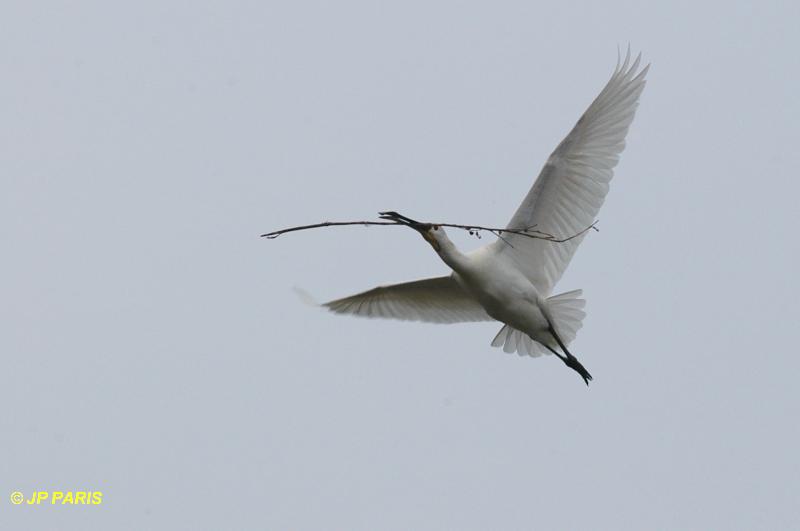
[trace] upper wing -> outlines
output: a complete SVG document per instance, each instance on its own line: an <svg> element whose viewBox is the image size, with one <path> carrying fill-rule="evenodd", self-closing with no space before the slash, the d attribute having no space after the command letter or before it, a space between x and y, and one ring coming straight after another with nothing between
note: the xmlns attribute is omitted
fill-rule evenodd
<svg viewBox="0 0 800 531"><path fill-rule="evenodd" d="M609 81L571 131L550 156L536 181L509 223L507 228L522 229L532 228L562 239L578 234L593 223L606 196L614 168L625 145L625 136L634 117L649 65L637 73L641 55L630 65L630 49L623 64L617 66ZM523 235L506 233L492 245L494 252L510 257L543 295L548 295L563 273L583 237L579 236L566 242L556 242L530 238Z"/></svg>
<svg viewBox="0 0 800 531"><path fill-rule="evenodd" d="M435 323L445 323L487 321L493 320L476 300L471 296L450 276L445 276L380 287L358 294L326 303L322 305L336 313L368 317L387 318L412 321L421 321Z"/></svg>

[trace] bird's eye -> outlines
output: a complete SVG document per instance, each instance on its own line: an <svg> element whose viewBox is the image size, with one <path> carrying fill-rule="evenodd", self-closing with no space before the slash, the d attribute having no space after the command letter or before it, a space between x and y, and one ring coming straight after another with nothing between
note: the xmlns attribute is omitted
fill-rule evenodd
<svg viewBox="0 0 800 531"><path fill-rule="evenodd" d="M439 226L437 225L432 225L432 229L435 231L438 231L439 230Z"/></svg>

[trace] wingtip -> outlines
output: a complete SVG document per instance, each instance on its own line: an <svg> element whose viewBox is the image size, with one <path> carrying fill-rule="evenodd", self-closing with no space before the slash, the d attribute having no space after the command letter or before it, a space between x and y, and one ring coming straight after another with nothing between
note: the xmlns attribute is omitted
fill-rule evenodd
<svg viewBox="0 0 800 531"><path fill-rule="evenodd" d="M316 307L325 307L325 304L319 304L314 298L311 294L302 288L297 286L293 286L292 289L302 302L309 306Z"/></svg>
<svg viewBox="0 0 800 531"><path fill-rule="evenodd" d="M638 69L642 59L643 52L639 51L631 64L631 47L630 43L626 43L624 60L622 59L621 48L619 44L617 44L617 59L613 74L632 74ZM648 63L643 69L643 71L649 69L651 63Z"/></svg>

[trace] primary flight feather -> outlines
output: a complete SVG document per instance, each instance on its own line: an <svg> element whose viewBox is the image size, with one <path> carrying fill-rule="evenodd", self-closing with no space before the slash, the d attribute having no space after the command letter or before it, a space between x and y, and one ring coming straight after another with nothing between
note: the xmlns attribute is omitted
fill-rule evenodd
<svg viewBox="0 0 800 531"><path fill-rule="evenodd" d="M323 304L332 312L351 315L439 323L471 322L496 320L505 323L491 344L506 351L533 356L552 353L580 375L587 384L593 377L566 347L575 337L585 315L580 289L552 296L553 289L569 263L585 233L561 242L530 238L518 233L506 232L497 241L466 254L460 252L447 236L443 228L433 224L421 223L394 212L384 212L382 218L404 224L420 232L452 271L450 275L385 286ZM508 224L507 229L522 230L531 228L562 238L578 234L593 223L606 196L614 169L625 146L625 138L634 117L649 66L640 69L641 54L632 62L629 49L623 62L619 61L609 81L566 137L551 154L533 185Z"/></svg>

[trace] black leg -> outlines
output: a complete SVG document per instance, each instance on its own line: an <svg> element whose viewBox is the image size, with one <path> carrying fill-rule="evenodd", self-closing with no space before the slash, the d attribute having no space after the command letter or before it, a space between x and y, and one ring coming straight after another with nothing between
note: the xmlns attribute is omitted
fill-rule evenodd
<svg viewBox="0 0 800 531"><path fill-rule="evenodd" d="M591 375L577 359L577 358L570 353L566 346L555 331L551 324L550 329L551 333L565 354L563 356L554 349L547 345L544 346L558 357L569 367L576 371L584 380L588 387L589 381L593 379Z"/></svg>

